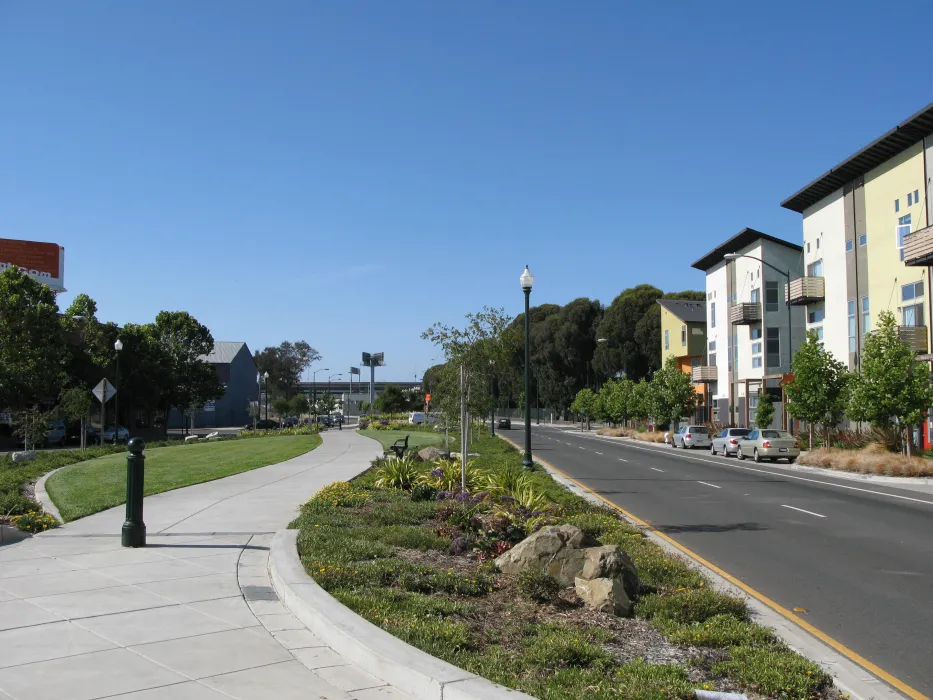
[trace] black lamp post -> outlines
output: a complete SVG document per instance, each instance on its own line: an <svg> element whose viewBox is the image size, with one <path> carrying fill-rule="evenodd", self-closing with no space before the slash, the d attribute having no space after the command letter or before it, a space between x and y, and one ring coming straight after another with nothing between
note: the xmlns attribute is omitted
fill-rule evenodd
<svg viewBox="0 0 933 700"><path fill-rule="evenodd" d="M115 384L116 382L114 397L115 402L114 417L115 428L114 435L114 445L118 444L119 440L119 413L118 409L119 405L119 357L123 348L123 342L118 338L114 344L114 348L116 352L116 361Z"/></svg>
<svg viewBox="0 0 933 700"><path fill-rule="evenodd" d="M263 375L265 388L265 420L268 421L268 386L269 374L266 370Z"/></svg>
<svg viewBox="0 0 933 700"><path fill-rule="evenodd" d="M530 378L530 320L529 316L530 296L534 279L527 265L519 280L525 297L524 337L525 352L524 365L524 404L525 446L522 462L523 469L532 469L533 463L531 447Z"/></svg>

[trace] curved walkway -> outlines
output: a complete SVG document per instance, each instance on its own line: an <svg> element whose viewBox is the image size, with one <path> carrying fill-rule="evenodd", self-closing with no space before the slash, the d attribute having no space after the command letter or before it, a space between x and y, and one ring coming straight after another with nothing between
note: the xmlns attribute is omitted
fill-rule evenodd
<svg viewBox="0 0 933 700"><path fill-rule="evenodd" d="M125 549L119 545L124 506L105 511L0 550L0 700L91 700L104 697L125 700L256 700L273 697L279 700L391 700L408 698L328 648L289 613L277 598L268 576L268 548L275 530L284 528L296 515L296 507L322 486L361 473L380 450L375 442L348 430L326 432L321 447L286 462L146 498L147 548Z"/></svg>

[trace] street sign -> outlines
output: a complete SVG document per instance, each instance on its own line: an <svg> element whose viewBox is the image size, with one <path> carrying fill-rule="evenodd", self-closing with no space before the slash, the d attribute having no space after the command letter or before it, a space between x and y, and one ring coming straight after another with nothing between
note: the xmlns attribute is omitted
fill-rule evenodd
<svg viewBox="0 0 933 700"><path fill-rule="evenodd" d="M426 403L431 401L431 394L429 393L428 392L425 396Z"/></svg>
<svg viewBox="0 0 933 700"><path fill-rule="evenodd" d="M350 369L350 373L354 375L359 375L360 373L360 368L356 367L351 367Z"/></svg>
<svg viewBox="0 0 933 700"><path fill-rule="evenodd" d="M102 403L105 403L115 396L116 390L112 384L105 378L97 385L96 385L92 391L93 395Z"/></svg>

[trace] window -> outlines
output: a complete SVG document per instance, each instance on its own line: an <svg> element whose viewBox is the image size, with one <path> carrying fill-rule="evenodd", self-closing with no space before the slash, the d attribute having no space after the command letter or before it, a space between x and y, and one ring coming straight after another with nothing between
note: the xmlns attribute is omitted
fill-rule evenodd
<svg viewBox="0 0 933 700"><path fill-rule="evenodd" d="M807 277L823 277L822 264L822 260L818 260L807 265Z"/></svg>
<svg viewBox="0 0 933 700"><path fill-rule="evenodd" d="M908 193L907 198L907 203L908 207L913 205L913 193Z"/></svg>
<svg viewBox="0 0 933 700"><path fill-rule="evenodd" d="M855 300L848 300L848 325L849 347L849 352L856 352L856 338L857 334L856 327L855 304Z"/></svg>
<svg viewBox="0 0 933 700"><path fill-rule="evenodd" d="M698 357L693 357L695 358L691 358L691 366L692 368L701 366L702 364L702 358Z"/></svg>
<svg viewBox="0 0 933 700"><path fill-rule="evenodd" d="M774 311L778 310L778 281L765 281L765 288L766 311Z"/></svg>
<svg viewBox="0 0 933 700"><path fill-rule="evenodd" d="M752 344L752 353L755 354L760 354L762 351L762 343L759 341Z"/></svg>
<svg viewBox="0 0 933 700"><path fill-rule="evenodd" d="M895 213L899 212L899 199L896 199L894 203L894 205Z"/></svg>
<svg viewBox="0 0 933 700"><path fill-rule="evenodd" d="M807 253L810 253L810 243L808 242L807 241L806 248Z"/></svg>
<svg viewBox="0 0 933 700"><path fill-rule="evenodd" d="M760 303L760 288L756 288L751 290L751 303Z"/></svg>
<svg viewBox="0 0 933 700"><path fill-rule="evenodd" d="M709 356L709 363L711 366L715 366L716 364L717 355L715 353L711 353Z"/></svg>
<svg viewBox="0 0 933 700"><path fill-rule="evenodd" d="M924 295L924 284L922 280L915 283L908 284L902 286L902 301L909 301Z"/></svg>
<svg viewBox="0 0 933 700"><path fill-rule="evenodd" d="M869 307L869 297L866 296L861 298L862 322L862 331L863 335L869 332L870 323L869 322L870 318Z"/></svg>
<svg viewBox="0 0 933 700"><path fill-rule="evenodd" d="M823 339L823 326L818 326L816 329L818 340L822 341Z"/></svg>
<svg viewBox="0 0 933 700"><path fill-rule="evenodd" d="M859 236L859 246L866 246L867 244L867 233L864 233Z"/></svg>
<svg viewBox="0 0 933 700"><path fill-rule="evenodd" d="M776 367L780 366L781 362L780 333L780 328L776 327L767 327L766 348L766 363L768 367Z"/></svg>
<svg viewBox="0 0 933 700"><path fill-rule="evenodd" d="M728 343L727 348L727 360L728 370L731 372L733 369L733 361L732 340L731 335L727 340Z"/></svg>
<svg viewBox="0 0 933 700"><path fill-rule="evenodd" d="M752 367L755 368L760 368L762 365L762 359L760 356L756 356L752 358Z"/></svg>
<svg viewBox="0 0 933 700"><path fill-rule="evenodd" d="M914 202L915 204L920 202L919 201L919 190L915 190L913 194Z"/></svg>
<svg viewBox="0 0 933 700"><path fill-rule="evenodd" d="M716 341L714 340L709 342L708 347L709 351L712 352L716 350Z"/></svg>
<svg viewBox="0 0 933 700"><path fill-rule="evenodd" d="M923 313L924 307L923 303L902 307L902 326L913 327L925 325L923 324L924 317Z"/></svg>
<svg viewBox="0 0 933 700"><path fill-rule="evenodd" d="M682 345L682 346L686 346L687 344L687 327L686 325L682 325L681 333Z"/></svg>
<svg viewBox="0 0 933 700"><path fill-rule="evenodd" d="M737 296L735 292L733 292L732 295L732 299L731 299L733 304L736 303L737 299Z"/></svg>
<svg viewBox="0 0 933 700"><path fill-rule="evenodd" d="M762 331L760 327L752 327L750 330L750 336L753 340L756 339L760 339L762 336Z"/></svg>
<svg viewBox="0 0 933 700"><path fill-rule="evenodd" d="M820 246L820 238L817 238L816 241L816 249L819 250Z"/></svg>
<svg viewBox="0 0 933 700"><path fill-rule="evenodd" d="M670 340L669 336L670 334L669 330L665 330L664 335L664 340L665 350L669 350L670 348Z"/></svg>
<svg viewBox="0 0 933 700"><path fill-rule="evenodd" d="M904 260L904 252L903 248L904 244L904 236L910 233L911 227L911 215L909 214L898 218L898 225L896 229L896 246L900 251L900 259Z"/></svg>
<svg viewBox="0 0 933 700"><path fill-rule="evenodd" d="M710 319L710 327L715 329L716 325L716 306L715 302L711 302Z"/></svg>
<svg viewBox="0 0 933 700"><path fill-rule="evenodd" d="M852 251L854 247L853 240L851 239L846 239L845 244L845 252L848 252L847 253Z"/></svg>
<svg viewBox="0 0 933 700"><path fill-rule="evenodd" d="M824 320L825 316L825 309L817 309L808 312L808 322L812 324L815 323L820 323Z"/></svg>

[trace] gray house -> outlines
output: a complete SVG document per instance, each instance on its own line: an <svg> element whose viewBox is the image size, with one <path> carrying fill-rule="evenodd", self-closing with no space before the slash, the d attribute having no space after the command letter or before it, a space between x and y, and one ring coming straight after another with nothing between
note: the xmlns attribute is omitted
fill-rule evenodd
<svg viewBox="0 0 933 700"><path fill-rule="evenodd" d="M204 404L194 415L194 428L213 427L243 426L251 421L248 412L249 403L258 401L257 369L251 352L245 342L215 342L213 351L201 359L215 366L217 373L226 390L224 395L215 401ZM185 424L184 414L174 407L169 415L168 428L182 428Z"/></svg>

